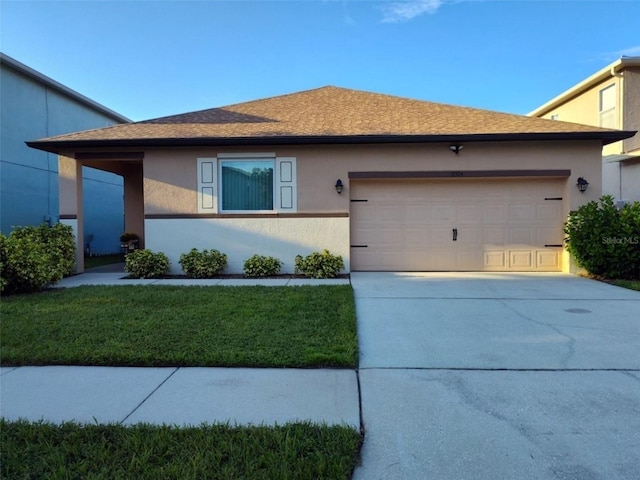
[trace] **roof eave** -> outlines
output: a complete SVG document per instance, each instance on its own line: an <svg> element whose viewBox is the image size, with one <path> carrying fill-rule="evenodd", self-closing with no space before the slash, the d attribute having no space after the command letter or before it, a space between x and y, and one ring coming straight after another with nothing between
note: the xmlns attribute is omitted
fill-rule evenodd
<svg viewBox="0 0 640 480"><path fill-rule="evenodd" d="M579 140L600 140L605 145L633 136L636 131L603 131L595 132L499 133L469 134L407 135L383 135L307 136L239 137L159 138L92 140L41 140L25 142L29 147L53 153L88 148L125 148L160 147L217 146L244 145L293 145L366 144L421 143L464 142L530 141Z"/></svg>

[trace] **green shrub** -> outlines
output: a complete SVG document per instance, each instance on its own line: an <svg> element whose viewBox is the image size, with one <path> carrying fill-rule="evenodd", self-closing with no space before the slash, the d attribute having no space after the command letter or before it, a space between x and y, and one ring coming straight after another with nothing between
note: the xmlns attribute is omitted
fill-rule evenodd
<svg viewBox="0 0 640 480"><path fill-rule="evenodd" d="M609 278L630 279L640 279L640 202L636 202L626 205L620 209L615 207L612 196L602 196L599 203L592 201L571 213L564 227L566 246L578 265L591 274Z"/></svg>
<svg viewBox="0 0 640 480"><path fill-rule="evenodd" d="M328 250L324 249L322 253L314 252L304 258L298 254L295 258L295 267L296 273L301 272L306 276L313 278L335 278L345 266L341 256L332 255Z"/></svg>
<svg viewBox="0 0 640 480"><path fill-rule="evenodd" d="M247 277L262 277L276 275L280 272L282 262L278 259L274 257L256 255L255 254L244 262L244 272Z"/></svg>
<svg viewBox="0 0 640 480"><path fill-rule="evenodd" d="M0 266L1 272L0 291L5 294L26 293L38 291L59 281L66 275L72 273L75 263L75 241L72 228L66 225L58 224L51 226L44 224L38 226L28 226L16 228L8 237L0 233Z"/></svg>
<svg viewBox="0 0 640 480"><path fill-rule="evenodd" d="M140 249L127 254L125 258L125 265L124 269L131 277L138 278L157 278L167 274L170 268L170 262L167 256L161 252L156 253L148 249Z"/></svg>
<svg viewBox="0 0 640 480"><path fill-rule="evenodd" d="M194 248L187 253L180 256L179 262L186 275L192 278L211 278L221 273L227 267L227 256L215 249L198 251Z"/></svg>

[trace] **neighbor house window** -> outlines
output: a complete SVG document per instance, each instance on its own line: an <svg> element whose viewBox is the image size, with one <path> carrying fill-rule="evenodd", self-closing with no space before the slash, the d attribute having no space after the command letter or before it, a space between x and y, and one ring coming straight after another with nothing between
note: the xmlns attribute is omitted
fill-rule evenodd
<svg viewBox="0 0 640 480"><path fill-rule="evenodd" d="M558 120L559 118L559 114L552 114L550 117L551 120Z"/></svg>
<svg viewBox="0 0 640 480"><path fill-rule="evenodd" d="M606 128L617 128L616 113L616 94L615 83L599 91L599 126Z"/></svg>
<svg viewBox="0 0 640 480"><path fill-rule="evenodd" d="M296 159L288 157L277 157L273 154L242 154L230 153L211 158L197 158L198 182L198 213L250 213L295 212L297 207L296 190Z"/></svg>

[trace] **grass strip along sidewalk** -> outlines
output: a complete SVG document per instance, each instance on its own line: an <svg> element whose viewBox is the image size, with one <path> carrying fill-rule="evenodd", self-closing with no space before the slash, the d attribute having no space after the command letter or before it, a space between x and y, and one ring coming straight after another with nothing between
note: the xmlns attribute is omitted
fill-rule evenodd
<svg viewBox="0 0 640 480"><path fill-rule="evenodd" d="M339 426L316 426L309 424L293 424L271 428L263 427L232 427L225 425L203 426L196 428L182 428L142 425L127 427L116 425L91 425L81 426L71 423L56 426L44 423L10 422L0 421L0 451L1 457L0 478L26 478L139 479L284 479L349 479L356 464L360 441L360 435L351 428Z"/></svg>
<svg viewBox="0 0 640 480"><path fill-rule="evenodd" d="M3 298L0 304L0 365L216 366L233 367L357 367L358 356L354 299L351 286L275 287L88 286ZM129 426L32 423L0 421L0 477L4 478L183 479L349 479L358 460L362 435L351 427L298 423L275 427L212 425L185 428L142 425Z"/></svg>
<svg viewBox="0 0 640 480"><path fill-rule="evenodd" d="M330 367L357 368L358 353L354 302L351 285L338 286L263 287L109 286L89 286L48 291L36 294L5 297L0 304L0 365L5 366L28 365L163 366L276 367L300 367L307 368Z"/></svg>

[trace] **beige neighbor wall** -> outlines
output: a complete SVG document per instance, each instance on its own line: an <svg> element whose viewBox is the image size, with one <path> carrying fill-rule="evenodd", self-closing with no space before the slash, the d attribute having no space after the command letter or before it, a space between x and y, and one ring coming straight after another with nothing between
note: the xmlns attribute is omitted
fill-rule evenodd
<svg viewBox="0 0 640 480"><path fill-rule="evenodd" d="M535 142L465 143L460 155L455 155L449 149L449 143L421 145L376 145L255 147L235 148L189 148L146 151L144 161L145 229L158 237L172 228L189 228L196 239L202 237L206 231L214 232L213 227L187 227L183 218L201 219L221 224L220 219L197 215L197 157L215 157L220 153L274 153L279 157L295 157L297 161L298 214L311 217L327 215L327 228L331 228L334 234L322 237L322 244L333 242L333 248L345 256L348 264L349 246L348 219L334 220L340 215L348 215L350 208L349 172L379 171L540 170L572 170L565 184L564 205L566 214L588 201L597 199L602 188L601 167L601 143L597 141ZM268 231L264 224L276 219L262 218L253 221L238 216L235 227L245 232L250 224L260 224L255 231ZM577 177L585 177L590 183L588 191L582 195L576 187ZM343 194L337 194L334 186L338 178L346 185ZM282 227L286 230L309 227L307 220L296 223L296 227ZM149 236L148 248L163 246ZM321 221L314 225L320 236L325 234ZM564 258L564 271L570 270L569 258ZM175 215L180 222L166 223ZM236 258L233 267L238 270L240 264Z"/></svg>
<svg viewBox="0 0 640 480"><path fill-rule="evenodd" d="M640 67L634 67L632 68L626 68L623 73L624 77L623 120L623 129L626 130L640 131ZM640 155L640 133L636 133L633 137L624 140L623 149L625 153L634 153Z"/></svg>
<svg viewBox="0 0 640 480"><path fill-rule="evenodd" d="M618 77L611 77L570 99L565 103L546 113L542 118L551 119L553 115L558 115L557 120L562 121L595 126L600 126L599 105L599 91L611 85L616 85L616 128L622 129L622 103L620 99L622 83ZM616 154L621 153L623 146L621 141L607 145L603 149L602 155Z"/></svg>

